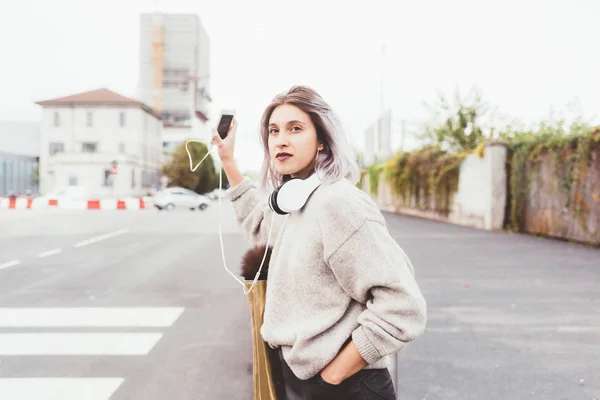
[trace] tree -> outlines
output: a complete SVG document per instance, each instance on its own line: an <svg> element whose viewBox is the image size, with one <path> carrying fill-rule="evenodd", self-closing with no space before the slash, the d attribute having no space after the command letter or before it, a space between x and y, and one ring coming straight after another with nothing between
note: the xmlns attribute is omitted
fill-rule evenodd
<svg viewBox="0 0 600 400"><path fill-rule="evenodd" d="M186 188L194 191L200 194L208 193L218 187L218 174L216 173L214 163L211 155L207 156L193 173L190 167L190 158L186 150L185 141L176 148L167 164L163 165L161 169L161 173L169 178L169 187L176 186ZM195 169L197 165L207 154L208 148L204 143L194 142L190 142L187 147L191 156L192 165Z"/></svg>
<svg viewBox="0 0 600 400"><path fill-rule="evenodd" d="M30 183L35 186L39 185L39 180L40 170L39 161L35 166L31 174L30 179Z"/></svg>
<svg viewBox="0 0 600 400"><path fill-rule="evenodd" d="M455 88L455 95L454 104L450 104L442 92L438 92L439 102L435 106L425 105L434 115L434 122L425 126L425 132L420 137L431 143L436 144L442 149L454 152L467 151L475 149L484 139L488 138L484 132L485 128L482 118L489 110L488 105L483 102L480 93L477 89L473 89L465 98L461 98L459 90ZM489 136L493 135L492 129Z"/></svg>

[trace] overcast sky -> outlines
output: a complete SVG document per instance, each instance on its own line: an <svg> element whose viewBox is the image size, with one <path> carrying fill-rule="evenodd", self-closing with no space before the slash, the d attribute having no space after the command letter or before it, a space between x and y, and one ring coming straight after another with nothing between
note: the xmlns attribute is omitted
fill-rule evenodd
<svg viewBox="0 0 600 400"><path fill-rule="evenodd" d="M384 60L385 106L391 108L396 121L407 120L409 130L428 115L422 101L434 102L438 88L451 95L456 84L465 92L474 85L481 89L485 100L505 115L528 123L547 116L551 107L564 110L569 102L578 100L588 118L592 119L600 110L600 32L597 27L600 19L600 0L518 0L492 1L479 0L381 1L265 1L170 0L161 2L134 0L0 0L0 120L39 120L41 113L35 101L106 87L135 98L138 75L139 35L139 13L155 11L155 7L166 13L194 13L199 16L211 39L213 116L222 108L237 108L239 121L237 155L243 168L258 168L261 160L257 139L257 126L262 111L274 95L294 84L312 85L334 107L347 127L352 141L362 148L364 129L375 120L380 109L380 50L383 43L387 44ZM392 142L397 145L399 141L397 134Z"/></svg>

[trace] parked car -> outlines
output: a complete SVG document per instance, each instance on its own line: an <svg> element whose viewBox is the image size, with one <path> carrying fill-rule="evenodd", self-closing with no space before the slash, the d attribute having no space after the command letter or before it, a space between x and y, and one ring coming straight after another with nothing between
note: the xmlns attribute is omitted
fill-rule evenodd
<svg viewBox="0 0 600 400"><path fill-rule="evenodd" d="M172 210L176 208L181 208L194 210L196 209L203 210L211 204L211 200L206 197L184 188L176 187L171 187L158 191L154 197L154 206L160 210Z"/></svg>

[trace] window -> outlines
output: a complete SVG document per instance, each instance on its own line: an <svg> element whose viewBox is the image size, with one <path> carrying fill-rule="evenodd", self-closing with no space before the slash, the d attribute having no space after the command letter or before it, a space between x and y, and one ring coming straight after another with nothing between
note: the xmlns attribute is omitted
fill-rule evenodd
<svg viewBox="0 0 600 400"><path fill-rule="evenodd" d="M132 182L132 186L130 187L135 188L136 183L135 180L135 169L132 170L132 176L131 174L132 178L131 180Z"/></svg>
<svg viewBox="0 0 600 400"><path fill-rule="evenodd" d="M65 152L64 151L64 143L60 142L50 142L49 145L49 153L50 155L54 155L57 153Z"/></svg>
<svg viewBox="0 0 600 400"><path fill-rule="evenodd" d="M126 147L125 143L121 142L120 144L119 142L119 153L126 153Z"/></svg>
<svg viewBox="0 0 600 400"><path fill-rule="evenodd" d="M69 177L69 186L77 186L77 176L73 175Z"/></svg>
<svg viewBox="0 0 600 400"><path fill-rule="evenodd" d="M178 144L179 143L174 141L170 141L168 142L163 142L163 151L167 153L171 153L171 152L175 151L176 148Z"/></svg>
<svg viewBox="0 0 600 400"><path fill-rule="evenodd" d="M96 153L97 151L97 143L88 142L84 142L83 144L82 142L82 152L89 153Z"/></svg>
<svg viewBox="0 0 600 400"><path fill-rule="evenodd" d="M121 127L124 127L125 125L125 112L121 111L119 115L119 123Z"/></svg>
<svg viewBox="0 0 600 400"><path fill-rule="evenodd" d="M92 127L93 125L93 116L92 112L87 112L87 125L88 127Z"/></svg>
<svg viewBox="0 0 600 400"><path fill-rule="evenodd" d="M182 192L182 194L189 196L197 196L197 193L193 191L185 189L183 189Z"/></svg>
<svg viewBox="0 0 600 400"><path fill-rule="evenodd" d="M54 113L54 125L55 127L59 127L60 125L60 115L56 110Z"/></svg>

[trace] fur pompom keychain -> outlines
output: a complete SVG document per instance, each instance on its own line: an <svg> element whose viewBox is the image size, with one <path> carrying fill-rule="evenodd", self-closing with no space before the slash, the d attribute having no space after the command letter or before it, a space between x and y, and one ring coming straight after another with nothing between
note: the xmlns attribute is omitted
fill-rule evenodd
<svg viewBox="0 0 600 400"><path fill-rule="evenodd" d="M252 281L258 272L264 256L265 260L261 272L257 280L266 280L267 278L270 259L272 251L272 247L269 248L265 257L266 245L259 245L247 251L242 258L241 263L241 274L244 279Z"/></svg>

